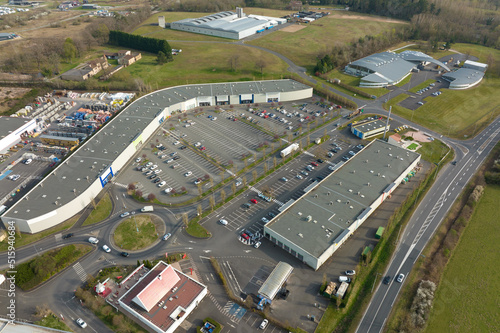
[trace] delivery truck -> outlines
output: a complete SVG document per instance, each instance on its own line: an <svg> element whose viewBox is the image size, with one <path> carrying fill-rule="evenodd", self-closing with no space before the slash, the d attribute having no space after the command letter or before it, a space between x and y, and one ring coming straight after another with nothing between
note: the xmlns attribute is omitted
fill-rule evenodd
<svg viewBox="0 0 500 333"><path fill-rule="evenodd" d="M154 207L152 206L144 206L141 210L141 212L150 212L154 211Z"/></svg>

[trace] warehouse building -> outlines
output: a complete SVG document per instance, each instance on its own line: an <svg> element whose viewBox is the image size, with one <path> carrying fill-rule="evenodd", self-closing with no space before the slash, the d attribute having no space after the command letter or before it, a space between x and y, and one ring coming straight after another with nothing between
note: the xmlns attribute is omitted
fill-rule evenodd
<svg viewBox="0 0 500 333"><path fill-rule="evenodd" d="M457 90L466 89L473 87L480 83L484 77L485 72L489 66L487 64L466 60L463 65L463 67L455 71L443 74L442 78L450 83L449 89L453 89Z"/></svg>
<svg viewBox="0 0 500 333"><path fill-rule="evenodd" d="M466 60L463 65L463 68L465 68L483 72L483 73L487 71L488 66L487 64L473 61L469 60Z"/></svg>
<svg viewBox="0 0 500 333"><path fill-rule="evenodd" d="M390 129L390 125L383 119L377 119L375 120L367 121L358 123L351 126L351 132L356 136L362 139L367 139L381 134L385 131Z"/></svg>
<svg viewBox="0 0 500 333"><path fill-rule="evenodd" d="M7 151L11 146L19 142L22 136L29 135L33 133L38 127L36 119L32 119L17 117L0 117L0 153Z"/></svg>
<svg viewBox="0 0 500 333"><path fill-rule="evenodd" d="M444 64L421 52L415 51L404 51L400 53L386 52L374 54L350 63L344 69L345 73L351 75L361 77L360 87L368 87L377 88L390 86L398 83L411 74L412 70L416 69L420 65L424 65L428 63L433 63L440 66L447 71L451 70Z"/></svg>
<svg viewBox="0 0 500 333"><path fill-rule="evenodd" d="M238 7L237 12L227 11L214 14L198 18L190 18L170 23L171 29L189 32L238 40L271 29L277 25L287 23L286 19L255 15L247 15L243 13L243 8Z"/></svg>
<svg viewBox="0 0 500 333"><path fill-rule="evenodd" d="M128 290L118 301L119 306L123 309L125 313L132 316L151 331L159 333L173 333L189 315L199 304L207 294L207 287L162 261L144 275L138 273L142 266L139 267L128 276L120 286L124 285Z"/></svg>
<svg viewBox="0 0 500 333"><path fill-rule="evenodd" d="M5 225L10 221L14 222L21 232L36 233L54 226L70 218L89 204L102 190L106 184L126 166L131 157L137 153L166 119L174 113L187 111L200 106L224 103L236 104L253 103L264 103L270 100L285 101L293 101L312 97L312 88L301 83L291 80L268 80L270 81L236 82L189 85L179 86L163 89L146 95L134 101L108 122L96 133L77 148L71 156L64 161L20 200L0 217Z"/></svg>
<svg viewBox="0 0 500 333"><path fill-rule="evenodd" d="M316 270L342 245L391 194L408 174L417 167L420 157L417 153L395 146L383 141L373 141L347 162L337 164L331 174L321 181L315 181L307 187L301 197L296 200L291 200L281 207L279 214L264 226L264 234L269 240L312 268Z"/></svg>

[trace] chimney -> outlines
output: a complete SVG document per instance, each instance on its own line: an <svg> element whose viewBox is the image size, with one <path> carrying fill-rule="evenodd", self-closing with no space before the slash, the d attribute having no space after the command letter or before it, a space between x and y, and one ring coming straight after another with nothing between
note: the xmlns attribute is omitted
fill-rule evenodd
<svg viewBox="0 0 500 333"><path fill-rule="evenodd" d="M244 14L243 12L243 8L242 7L238 7L236 8L237 12L237 16L238 18L242 18Z"/></svg>

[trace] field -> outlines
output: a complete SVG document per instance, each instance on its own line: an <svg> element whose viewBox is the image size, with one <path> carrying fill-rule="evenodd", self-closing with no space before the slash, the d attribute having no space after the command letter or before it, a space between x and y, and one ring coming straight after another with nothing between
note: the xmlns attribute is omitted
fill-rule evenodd
<svg viewBox="0 0 500 333"><path fill-rule="evenodd" d="M349 18L344 18L338 19L335 14L328 16L308 24L306 28L294 33L277 31L257 39L250 41L249 44L261 46L285 55L292 60L295 64L305 67L311 72L315 65L317 56L328 53L331 47L336 43L343 43L348 42L354 39L368 35L376 35L401 25L400 23L391 23L367 20L361 17L353 19Z"/></svg>
<svg viewBox="0 0 500 333"><path fill-rule="evenodd" d="M442 89L442 94L436 98L432 96L425 98L426 104L413 111L397 105L400 101L396 99L391 99L386 105L387 110L390 104L393 106L393 112L410 120L413 112L413 121L435 131L451 137L460 138L473 135L481 130L491 120L500 114L500 100L495 97L500 88L500 78L487 73L485 77L479 85L473 88L465 90L454 90Z"/></svg>
<svg viewBox="0 0 500 333"><path fill-rule="evenodd" d="M110 197L108 193L106 193L96 206L95 208L90 214L85 221L84 220L83 226L93 224L102 221L107 218L110 214L112 210L112 203Z"/></svg>
<svg viewBox="0 0 500 333"><path fill-rule="evenodd" d="M228 44L215 44L203 43L201 48L199 43L172 42L170 46L184 50L179 55L175 56L173 62L162 65L157 65L156 56L149 54L144 54L141 60L121 71L135 77L139 77L156 88L186 84L213 82L220 82L267 79L280 79L282 74L286 72L287 64L277 57L261 50L243 46ZM234 55L238 56L238 65L235 71L231 71L229 60ZM260 75L260 70L255 66L258 59L265 61L264 76Z"/></svg>
<svg viewBox="0 0 500 333"><path fill-rule="evenodd" d="M114 243L121 248L127 250L135 250L142 249L150 245L158 239L159 237L158 231L150 216L141 214L137 216L131 217L121 222L114 232Z"/></svg>
<svg viewBox="0 0 500 333"><path fill-rule="evenodd" d="M498 249L498 236L500 229L498 222L500 218L497 208L500 198L500 186L487 186L484 194L476 209L470 222L445 269L444 274L436 292L436 296L426 332L498 332L500 328L500 318L498 311L500 300L500 268L496 264L500 258L500 253Z"/></svg>

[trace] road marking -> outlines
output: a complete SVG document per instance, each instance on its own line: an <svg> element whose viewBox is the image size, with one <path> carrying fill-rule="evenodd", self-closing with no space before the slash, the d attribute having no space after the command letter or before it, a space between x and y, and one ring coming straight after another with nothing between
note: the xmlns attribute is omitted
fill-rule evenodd
<svg viewBox="0 0 500 333"><path fill-rule="evenodd" d="M81 262L79 262L74 265L73 264L73 269L74 269L76 273L79 277L82 282L85 282L87 278L87 274L84 269L80 263Z"/></svg>

